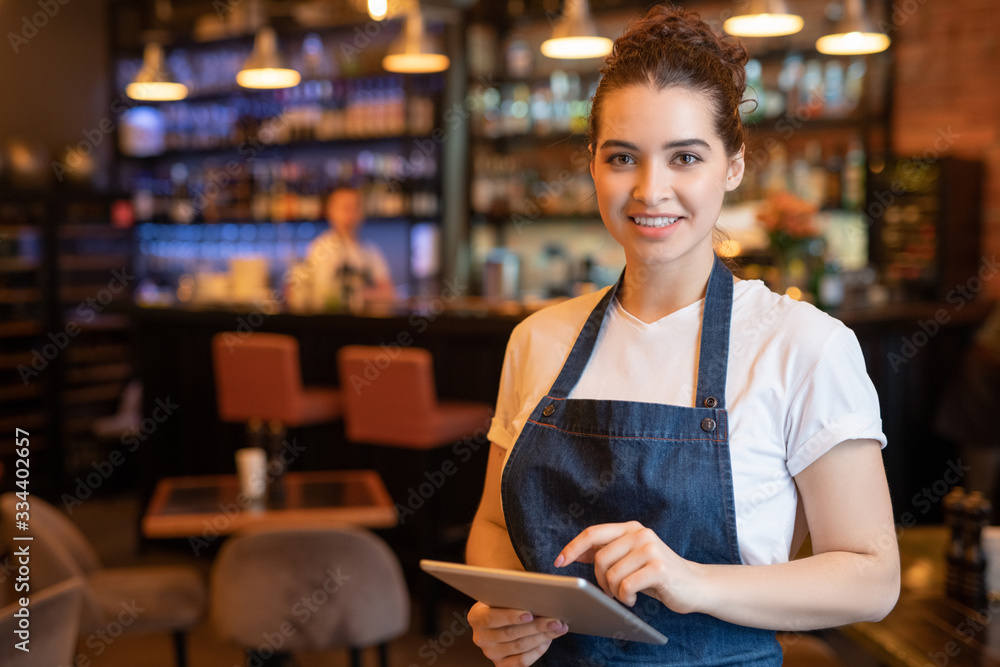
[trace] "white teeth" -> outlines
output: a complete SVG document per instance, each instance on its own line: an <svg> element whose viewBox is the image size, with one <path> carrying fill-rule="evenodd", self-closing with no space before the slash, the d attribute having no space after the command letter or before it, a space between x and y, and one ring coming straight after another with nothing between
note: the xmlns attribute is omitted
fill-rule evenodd
<svg viewBox="0 0 1000 667"><path fill-rule="evenodd" d="M645 227L661 227L673 224L679 220L679 217L634 217L633 220L639 225Z"/></svg>

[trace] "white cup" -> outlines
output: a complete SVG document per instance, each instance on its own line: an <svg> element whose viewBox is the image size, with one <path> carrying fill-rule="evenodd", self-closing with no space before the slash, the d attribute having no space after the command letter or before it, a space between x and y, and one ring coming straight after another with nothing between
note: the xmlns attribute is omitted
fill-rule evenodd
<svg viewBox="0 0 1000 667"><path fill-rule="evenodd" d="M266 492L267 484L267 459L265 449L258 447L250 447L237 450L235 456L240 491L248 497L255 500L263 498Z"/></svg>
<svg viewBox="0 0 1000 667"><path fill-rule="evenodd" d="M985 526L982 532L981 543L984 556L987 562L987 567L985 575L987 593L993 596L1000 595L1000 526Z"/></svg>

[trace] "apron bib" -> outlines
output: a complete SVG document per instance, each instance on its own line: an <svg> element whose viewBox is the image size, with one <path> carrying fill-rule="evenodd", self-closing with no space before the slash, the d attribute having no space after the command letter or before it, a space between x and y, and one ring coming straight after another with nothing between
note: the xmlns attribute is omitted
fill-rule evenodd
<svg viewBox="0 0 1000 667"><path fill-rule="evenodd" d="M513 546L525 570L582 577L597 585L592 564L576 563L559 569L552 566L557 553L574 537L589 525L635 520L652 530L681 557L705 564L740 564L725 398L733 291L732 274L716 256L705 296L697 380L697 408L616 400L567 399L591 356L608 306L621 284L625 273L590 314L553 386L533 411L510 454L500 481L503 510ZM569 633L554 640L538 665L615 665L780 667L783 656L774 632L732 624L706 614L676 614L654 598L640 593L632 611L669 638L662 646Z"/></svg>

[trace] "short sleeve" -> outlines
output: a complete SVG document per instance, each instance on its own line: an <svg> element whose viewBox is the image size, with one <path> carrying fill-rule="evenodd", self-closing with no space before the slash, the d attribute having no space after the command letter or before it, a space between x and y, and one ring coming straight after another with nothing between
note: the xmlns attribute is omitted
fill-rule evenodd
<svg viewBox="0 0 1000 667"><path fill-rule="evenodd" d="M840 442L853 439L871 439L879 441L883 448L888 442L882 430L878 396L866 369L860 346L853 331L841 324L828 338L815 364L804 380L790 405L786 420L787 467L792 476L797 475Z"/></svg>
<svg viewBox="0 0 1000 667"><path fill-rule="evenodd" d="M516 429L513 422L521 403L519 396L517 362L516 364L517 348L515 341L518 331L516 327L508 342L502 370L496 408L487 437L489 441L496 444L506 450L510 450L513 446L516 436Z"/></svg>

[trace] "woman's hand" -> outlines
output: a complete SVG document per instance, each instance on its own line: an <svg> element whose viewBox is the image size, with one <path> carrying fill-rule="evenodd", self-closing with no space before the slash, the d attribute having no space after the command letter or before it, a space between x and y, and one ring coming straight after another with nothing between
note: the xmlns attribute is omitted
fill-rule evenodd
<svg viewBox="0 0 1000 667"><path fill-rule="evenodd" d="M555 567L564 566L576 561L594 564L596 579L603 590L627 605L634 606L639 592L652 596L674 611L680 613L696 611L701 600L697 564L680 557L662 541L654 531L635 521L623 523L598 524L586 528L565 546L555 560Z"/></svg>
<svg viewBox="0 0 1000 667"><path fill-rule="evenodd" d="M537 661L548 649L553 639L564 634L568 631L566 624L551 618L535 618L529 613L523 610L490 607L478 601L469 611L468 618L473 631L473 641L497 667L526 667Z"/></svg>

